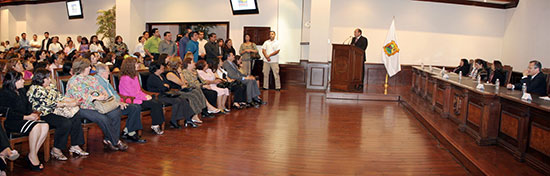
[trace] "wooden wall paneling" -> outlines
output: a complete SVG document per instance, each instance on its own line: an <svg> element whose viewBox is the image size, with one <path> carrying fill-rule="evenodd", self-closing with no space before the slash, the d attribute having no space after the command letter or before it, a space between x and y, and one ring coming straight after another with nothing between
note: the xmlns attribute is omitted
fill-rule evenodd
<svg viewBox="0 0 550 176"><path fill-rule="evenodd" d="M529 126L530 130L528 142L528 146L526 151L525 160L531 165L540 170L545 174L550 175L550 120L547 111L543 111L536 109L532 108L529 112L530 118L530 124Z"/></svg>
<svg viewBox="0 0 550 176"><path fill-rule="evenodd" d="M528 125L527 127L529 117L528 116L529 107L524 105L519 105L512 101L505 99L501 99L501 109L500 124L498 138L498 144L512 153L517 160L521 161L523 160L526 146Z"/></svg>
<svg viewBox="0 0 550 176"><path fill-rule="evenodd" d="M244 34L246 34L250 35L251 39L251 41L258 45L263 45L264 42L270 38L269 36L270 30L271 32L270 27L258 27L250 26L247 26L243 27Z"/></svg>
<svg viewBox="0 0 550 176"><path fill-rule="evenodd" d="M310 63L307 65L306 78L306 88L309 89L326 89L328 86L328 81L330 70L329 72L330 64L326 63Z"/></svg>

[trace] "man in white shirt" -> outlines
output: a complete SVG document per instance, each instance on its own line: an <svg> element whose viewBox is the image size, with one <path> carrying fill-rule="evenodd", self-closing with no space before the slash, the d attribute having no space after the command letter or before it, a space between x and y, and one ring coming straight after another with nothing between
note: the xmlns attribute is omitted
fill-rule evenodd
<svg viewBox="0 0 550 176"><path fill-rule="evenodd" d="M263 89L268 89L269 87L269 77L270 69L271 71L272 69L275 80L275 88L278 92L281 88L280 84L279 67L279 56L278 54L280 50L279 43L275 38L276 35L274 31L270 31L270 39L264 42L263 46L262 47L262 52L265 58L263 66L263 72L264 76L263 83Z"/></svg>
<svg viewBox="0 0 550 176"><path fill-rule="evenodd" d="M21 36L22 39L19 41L20 47L21 48L27 50L29 50L30 46L30 44L29 42L26 38L26 33L22 33Z"/></svg>
<svg viewBox="0 0 550 176"><path fill-rule="evenodd" d="M199 60L205 60L206 53L205 46L208 42L208 41L204 39L204 33L203 31L199 31L199 41L198 39L199 47Z"/></svg>
<svg viewBox="0 0 550 176"><path fill-rule="evenodd" d="M79 35L78 37L77 35L76 42L73 42L74 44L75 49L78 51L80 50L80 48L82 40L82 36Z"/></svg>
<svg viewBox="0 0 550 176"><path fill-rule="evenodd" d="M37 35L35 34L34 33L33 38L30 42L30 49L28 50L35 52L40 50L41 46L41 42L37 40Z"/></svg>

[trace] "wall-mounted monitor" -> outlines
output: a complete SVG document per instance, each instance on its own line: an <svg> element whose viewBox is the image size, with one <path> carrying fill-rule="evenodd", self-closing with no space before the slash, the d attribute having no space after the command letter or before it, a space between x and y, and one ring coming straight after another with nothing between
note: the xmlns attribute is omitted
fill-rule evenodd
<svg viewBox="0 0 550 176"><path fill-rule="evenodd" d="M233 15L250 14L258 14L259 12L257 2L257 0L230 0L231 7L232 9Z"/></svg>
<svg viewBox="0 0 550 176"><path fill-rule="evenodd" d="M69 20L70 19L78 19L83 18L83 14L81 2L80 0L67 0L66 3L67 12Z"/></svg>

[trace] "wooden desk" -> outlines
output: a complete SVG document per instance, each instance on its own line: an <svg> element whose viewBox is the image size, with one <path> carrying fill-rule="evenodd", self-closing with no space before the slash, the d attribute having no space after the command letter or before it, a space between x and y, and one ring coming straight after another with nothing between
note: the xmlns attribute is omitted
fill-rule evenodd
<svg viewBox="0 0 550 176"><path fill-rule="evenodd" d="M458 125L458 130L466 132L474 138L478 145L490 145L497 144L508 150L520 161L525 161L546 174L550 174L550 101L543 100L532 94L533 100L529 102L521 100L521 91L507 89L503 87L497 88L493 85L485 84L484 90L476 89L477 81L465 76L460 81L456 73L448 73L449 79L443 78L440 74L440 69L435 68L430 72L427 67L423 68L413 65L412 86L413 92L431 102L431 108L440 114L442 118L448 118Z"/></svg>

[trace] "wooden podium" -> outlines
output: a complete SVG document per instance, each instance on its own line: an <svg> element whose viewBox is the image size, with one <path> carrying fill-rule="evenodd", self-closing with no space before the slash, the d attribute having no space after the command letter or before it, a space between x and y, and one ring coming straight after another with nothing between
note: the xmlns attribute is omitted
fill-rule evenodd
<svg viewBox="0 0 550 176"><path fill-rule="evenodd" d="M362 75L364 67L364 59L365 55L364 51L357 47L349 45L333 44L332 57L331 74L330 89L335 90L353 92L362 91L363 79Z"/></svg>

